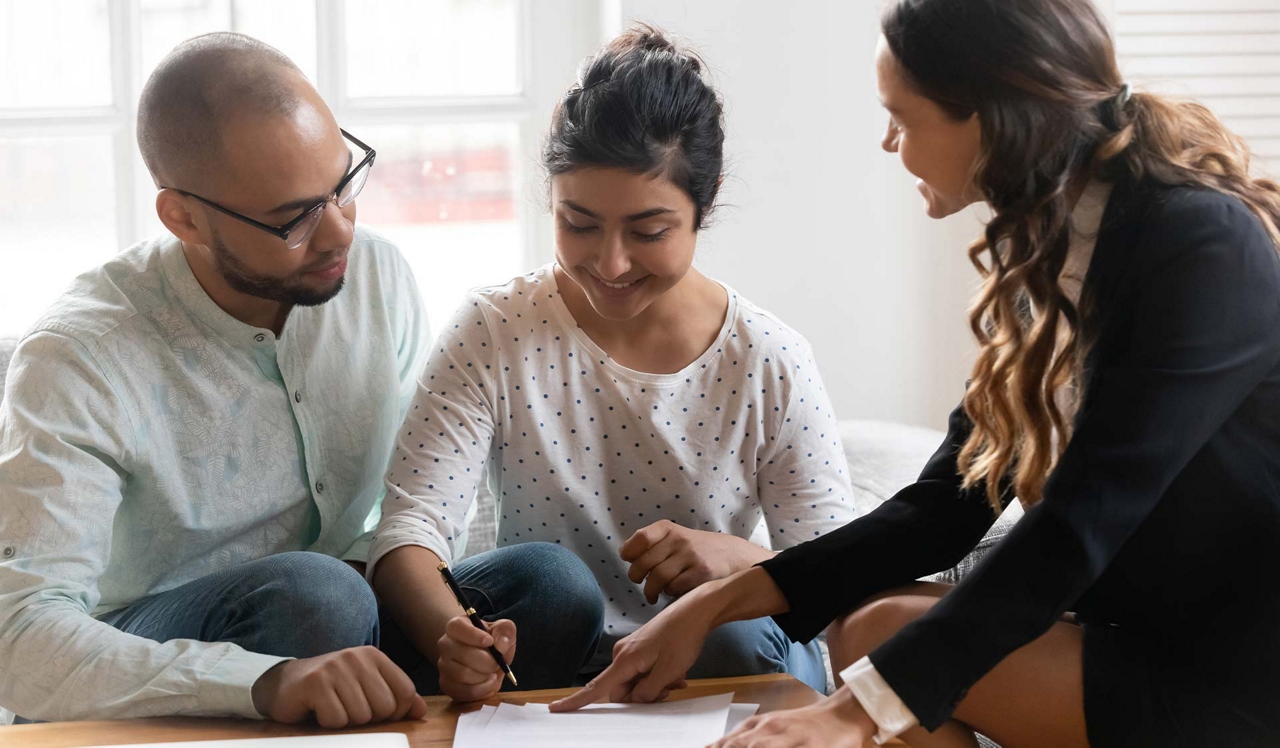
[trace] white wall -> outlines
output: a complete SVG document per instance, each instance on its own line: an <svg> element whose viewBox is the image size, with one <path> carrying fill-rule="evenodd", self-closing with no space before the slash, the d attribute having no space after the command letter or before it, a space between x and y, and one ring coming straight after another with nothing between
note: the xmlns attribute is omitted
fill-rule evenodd
<svg viewBox="0 0 1280 748"><path fill-rule="evenodd" d="M651 22L685 39L704 56L727 105L729 173L718 223L701 238L699 266L783 319L811 340L838 415L843 418L877 418L941 427L961 395L973 359L965 309L977 278L965 250L981 227L971 214L936 222L926 217L913 181L895 157L879 149L886 116L877 104L872 65L878 30L878 4L867 0L787 3L742 3L731 0L622 0L616 18Z"/></svg>

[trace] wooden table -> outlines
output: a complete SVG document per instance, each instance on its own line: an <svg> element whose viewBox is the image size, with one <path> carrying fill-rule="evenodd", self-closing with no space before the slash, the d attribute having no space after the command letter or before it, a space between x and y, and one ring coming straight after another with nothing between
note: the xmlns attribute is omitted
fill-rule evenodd
<svg viewBox="0 0 1280 748"><path fill-rule="evenodd" d="M284 725L265 721L187 718L155 718L123 721L72 722L0 727L0 748L77 748L83 746L292 736L335 733L314 727ZM760 704L760 713L811 704L821 698L814 690L788 675L780 674L691 681L688 688L673 694L672 699L700 697L733 691L735 702ZM428 697L428 716L422 721L370 726L340 732L400 732L406 734L412 748L447 748L451 746L458 714L480 708L479 703L459 707L446 697ZM503 701L521 704L528 702L549 702L572 692L576 689L549 690L505 693L487 703L495 705Z"/></svg>

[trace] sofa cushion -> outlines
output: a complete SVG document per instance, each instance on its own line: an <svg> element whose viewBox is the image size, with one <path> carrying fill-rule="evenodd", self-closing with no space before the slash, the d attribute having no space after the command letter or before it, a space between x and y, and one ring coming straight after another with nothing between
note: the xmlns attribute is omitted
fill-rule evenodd
<svg viewBox="0 0 1280 748"><path fill-rule="evenodd" d="M4 400L3 399L7 372L9 367L10 361L17 345L18 340L14 338L0 337L0 401Z"/></svg>

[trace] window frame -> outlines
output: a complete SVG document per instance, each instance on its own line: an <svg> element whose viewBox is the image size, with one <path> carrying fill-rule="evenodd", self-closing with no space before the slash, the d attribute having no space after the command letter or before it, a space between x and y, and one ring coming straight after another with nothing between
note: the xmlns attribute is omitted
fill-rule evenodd
<svg viewBox="0 0 1280 748"><path fill-rule="evenodd" d="M519 130L520 151L515 154L513 183L525 265L532 268L553 258L549 221L528 197L530 188L540 189L536 168L543 130L556 100L570 82L574 63L591 53L600 42L601 18L613 0L541 0L538 14L533 13L534 0L517 0L519 93L499 96L403 97L380 99L351 99L346 92L347 41L344 22L348 0L314 0L316 15L316 88L343 127L357 132L370 126L498 122L515 124ZM112 92L110 106L0 110L0 139L86 135L109 136L113 145L116 233L115 248L102 259L144 238L137 233L154 212L155 190L137 152L135 129L136 102L147 71L141 71L141 0L107 0Z"/></svg>

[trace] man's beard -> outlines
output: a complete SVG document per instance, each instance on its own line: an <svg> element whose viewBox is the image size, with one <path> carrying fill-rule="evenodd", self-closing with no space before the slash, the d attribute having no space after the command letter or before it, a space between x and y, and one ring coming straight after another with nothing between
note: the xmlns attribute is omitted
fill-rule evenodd
<svg viewBox="0 0 1280 748"><path fill-rule="evenodd" d="M215 266L228 285L236 291L259 298L299 306L319 306L331 300L343 289L345 276L339 279L331 288L318 290L307 287L299 277L281 279L255 273L234 257L219 235L214 230L211 248Z"/></svg>

